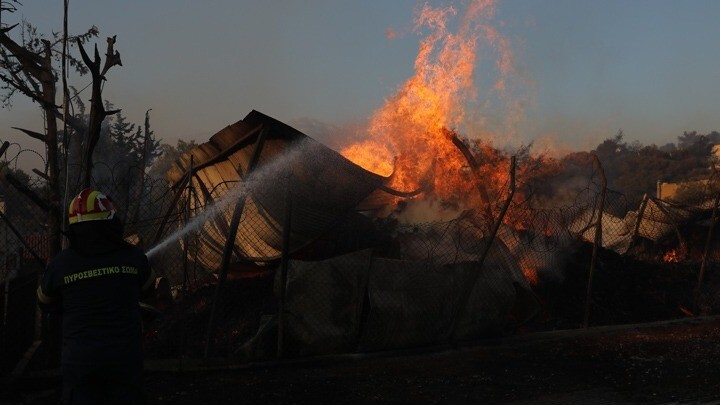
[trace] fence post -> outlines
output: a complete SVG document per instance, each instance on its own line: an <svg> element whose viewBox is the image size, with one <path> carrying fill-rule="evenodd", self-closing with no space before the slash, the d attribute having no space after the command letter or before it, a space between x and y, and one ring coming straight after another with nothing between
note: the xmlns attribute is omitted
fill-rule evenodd
<svg viewBox="0 0 720 405"><path fill-rule="evenodd" d="M649 199L648 195L644 194L642 202L637 215L631 240L630 247L632 247L636 244L638 235L639 235L640 227Z"/></svg>
<svg viewBox="0 0 720 405"><path fill-rule="evenodd" d="M717 216L718 205L720 204L720 193L718 193L715 198L712 211L711 220L704 248L697 284L695 291L694 304L695 308L694 314L698 316L700 309L700 291L704 278L706 267L707 259L709 252Z"/></svg>
<svg viewBox="0 0 720 405"><path fill-rule="evenodd" d="M156 246L160 241L163 235L165 227L170 216L175 209L183 190L186 186L189 181L190 177L190 172L188 172L182 179L173 198L173 200L166 211L162 221L159 226L156 232L152 242L151 246Z"/></svg>
<svg viewBox="0 0 720 405"><path fill-rule="evenodd" d="M663 203L668 203L663 200L659 199L652 199L658 209L664 214L665 214L672 225L675 231L678 241L681 246L686 246L685 241L682 236L680 229L672 215L663 205Z"/></svg>
<svg viewBox="0 0 720 405"><path fill-rule="evenodd" d="M292 192L291 188L292 180L292 173L288 173L286 180L284 222L283 229L282 252L280 268L280 284L278 308L278 325L277 348L277 359L283 358L284 350L284 337L285 321L284 317L285 299L287 276L289 261L291 233L292 207Z"/></svg>
<svg viewBox="0 0 720 405"><path fill-rule="evenodd" d="M585 308L583 323L583 328L588 328L589 322L593 276L597 259L597 253L602 244L602 219L604 208L607 185L606 177L601 163L597 155L593 154L594 161L601 176L602 184L600 199L598 209L598 214L590 267L587 286Z"/></svg>
<svg viewBox="0 0 720 405"><path fill-rule="evenodd" d="M184 216L185 224L189 224L190 217L191 201L193 189L194 163L194 155L190 154L189 180L187 191L187 196ZM189 235L185 234L183 238L183 279L182 288L183 294L187 294L188 274L188 247Z"/></svg>
<svg viewBox="0 0 720 405"><path fill-rule="evenodd" d="M516 157L512 156L510 160L510 168L509 172L510 180L508 195L497 219L494 224L486 245L481 256L477 267L478 271L474 274L470 274L470 280L461 286L461 292L458 300L455 305L452 315L451 324L448 330L448 338L452 339L454 335L460 313L462 309L462 305L466 305L477 282L479 274L482 269L484 262L488 255L500 227L510 205L515 192L515 179Z"/></svg>
<svg viewBox="0 0 720 405"><path fill-rule="evenodd" d="M221 261L220 273L217 281L208 324L204 357L208 358L212 348L212 335L214 331L214 323L217 306L221 297L221 292L227 277L227 272L233 252L237 231L241 217L248 195L247 191L237 202L234 209ZM258 136L253 154L250 161L245 178L245 183L253 181L250 177L254 169L257 164L264 145L265 136L267 131L263 128ZM250 188L246 183L245 185L238 185L237 187L243 187ZM241 173L240 167L236 170Z"/></svg>
<svg viewBox="0 0 720 405"><path fill-rule="evenodd" d="M0 219L4 220L7 226L22 244L24 247L33 257L39 264L41 269L45 269L46 263L22 236L18 230L10 221L1 210L0 212Z"/></svg>

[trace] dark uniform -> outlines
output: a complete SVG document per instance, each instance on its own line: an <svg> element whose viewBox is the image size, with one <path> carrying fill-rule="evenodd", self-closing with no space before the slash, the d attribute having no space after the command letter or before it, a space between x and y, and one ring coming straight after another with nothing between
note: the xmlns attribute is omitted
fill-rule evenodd
<svg viewBox="0 0 720 405"><path fill-rule="evenodd" d="M154 274L144 253L139 249L121 240L122 228L117 218L110 221L95 221L71 225L71 247L58 254L49 264L38 292L40 303L48 309L55 309L62 313L63 344L61 365L63 374L63 399L65 404L144 404L142 385L143 362L140 302L142 290L150 288L154 280Z"/></svg>

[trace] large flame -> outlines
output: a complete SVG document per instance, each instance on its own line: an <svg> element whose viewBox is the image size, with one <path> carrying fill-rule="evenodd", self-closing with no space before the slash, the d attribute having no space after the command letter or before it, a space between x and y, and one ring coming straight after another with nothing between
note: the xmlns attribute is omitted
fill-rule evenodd
<svg viewBox="0 0 720 405"><path fill-rule="evenodd" d="M426 4L419 10L415 22L415 31L422 36L414 67L414 75L371 117L367 140L348 147L341 151L344 156L366 169L384 176L393 175L389 186L399 190L409 191L422 188L443 200L478 194L471 191L476 187L467 160L452 141L453 131L462 124L466 114L466 102L476 98L477 91L473 76L478 62L478 46L490 46L496 57L495 64L497 77L491 90L498 93L505 92L508 77L512 71L512 57L507 40L490 24L496 12L495 0L476 0L471 2L453 32L450 27L458 13L454 7L434 8ZM507 177L507 165L482 173L490 184L502 184ZM474 150L473 153L482 155L483 150Z"/></svg>

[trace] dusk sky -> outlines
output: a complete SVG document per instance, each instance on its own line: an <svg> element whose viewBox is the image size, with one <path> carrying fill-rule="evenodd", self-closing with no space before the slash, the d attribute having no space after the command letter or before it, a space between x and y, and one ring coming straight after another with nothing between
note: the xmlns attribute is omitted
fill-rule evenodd
<svg viewBox="0 0 720 405"><path fill-rule="evenodd" d="M110 2L70 0L69 30L75 34L94 24L100 28L99 50L104 53L106 36L117 35L116 49L121 53L123 66L111 69L103 94L133 122L142 123L145 110L152 108L151 123L157 137L173 145L177 139L206 141L209 136L255 109L330 142L322 132L314 134L309 122L339 128L364 123L412 74L421 34L413 31L413 18L419 3L414 0L337 1L333 0L277 1L258 0L190 1L131 0ZM682 1L500 0L493 25L510 41L519 88L517 97L525 107L522 121L517 122L511 144L532 142L564 149L590 149L623 128L627 140L660 145L672 141L686 129L706 133L720 128L720 1ZM17 96L11 109L0 109L0 140L20 141L41 152L42 145L9 128L14 126L43 131L39 109ZM17 13L3 16L3 24L24 18L45 32L62 28L62 1L26 0ZM481 96L488 72L487 62L479 64L474 76ZM90 82L90 77L72 77L71 84L80 89ZM437 6L454 4L462 15L465 1L429 2ZM490 132L507 131L507 128L485 128ZM503 115L501 108L487 114Z"/></svg>

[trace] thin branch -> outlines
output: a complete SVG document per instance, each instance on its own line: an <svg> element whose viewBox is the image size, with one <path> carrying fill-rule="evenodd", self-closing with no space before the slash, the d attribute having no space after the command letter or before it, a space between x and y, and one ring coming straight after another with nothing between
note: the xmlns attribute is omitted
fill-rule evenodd
<svg viewBox="0 0 720 405"><path fill-rule="evenodd" d="M46 136L37 132L16 127L12 127L10 128L18 130L20 131L35 139L37 139L43 142L46 142Z"/></svg>
<svg viewBox="0 0 720 405"><path fill-rule="evenodd" d="M114 51L114 45L116 41L116 36L107 38L107 47L106 58L104 66L101 73L101 76L104 76L111 67L116 65L123 66L121 61L119 52Z"/></svg>
<svg viewBox="0 0 720 405"><path fill-rule="evenodd" d="M48 176L43 172L35 168L33 168L32 171L34 173L45 180L48 181L50 180Z"/></svg>
<svg viewBox="0 0 720 405"><path fill-rule="evenodd" d="M50 212L50 206L47 202L31 189L26 186L11 173L7 172L2 175L8 183L21 193L27 197L41 209L46 212Z"/></svg>

